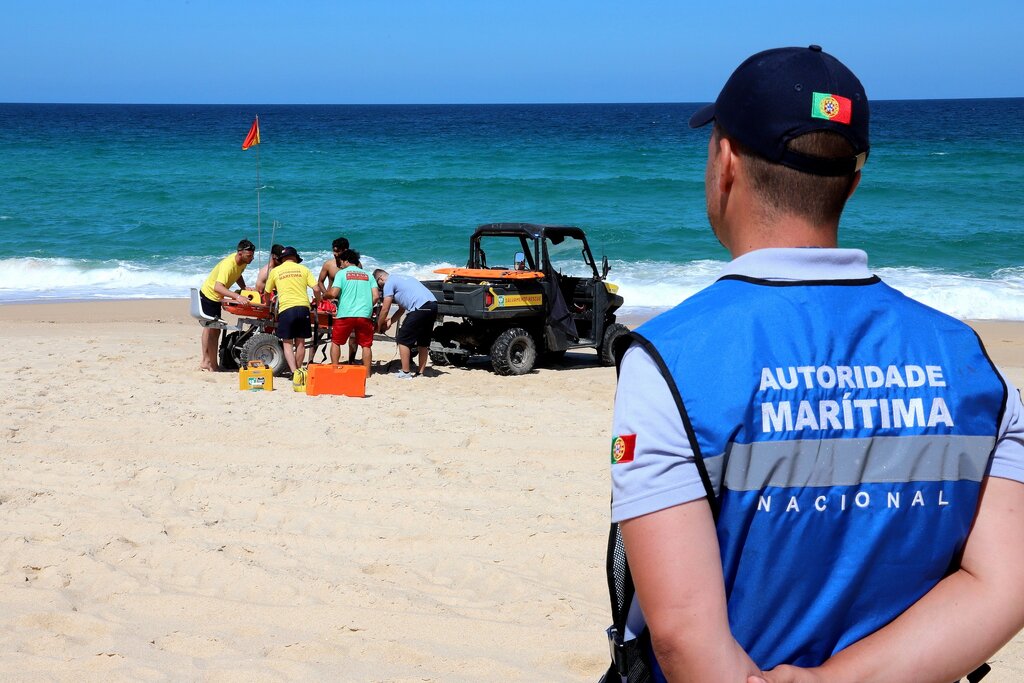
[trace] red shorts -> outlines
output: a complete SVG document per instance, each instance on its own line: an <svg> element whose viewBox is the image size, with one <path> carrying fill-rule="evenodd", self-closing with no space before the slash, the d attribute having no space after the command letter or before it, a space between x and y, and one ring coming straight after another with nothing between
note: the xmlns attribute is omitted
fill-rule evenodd
<svg viewBox="0 0 1024 683"><path fill-rule="evenodd" d="M370 319L366 318L349 317L334 319L332 330L332 342L340 346L346 343L350 335L354 332L357 345L364 348L371 347L373 342L374 326Z"/></svg>

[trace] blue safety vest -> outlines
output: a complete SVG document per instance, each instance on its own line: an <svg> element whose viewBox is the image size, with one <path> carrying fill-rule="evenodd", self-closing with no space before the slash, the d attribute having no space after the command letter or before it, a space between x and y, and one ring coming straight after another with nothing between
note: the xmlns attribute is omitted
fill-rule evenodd
<svg viewBox="0 0 1024 683"><path fill-rule="evenodd" d="M873 277L858 280L774 281L729 274L672 310L639 327L635 335L661 369L674 396L715 514L732 632L754 661L765 670L782 663L811 667L890 622L955 568L975 515L981 481L988 471L1007 390L972 329L905 296Z"/></svg>

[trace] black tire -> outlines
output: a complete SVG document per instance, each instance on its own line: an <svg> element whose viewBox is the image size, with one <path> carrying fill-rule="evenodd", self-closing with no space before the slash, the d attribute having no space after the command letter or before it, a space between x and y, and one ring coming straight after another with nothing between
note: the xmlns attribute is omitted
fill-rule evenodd
<svg viewBox="0 0 1024 683"><path fill-rule="evenodd" d="M494 371L500 375L522 375L532 371L537 355L536 342L528 332L521 328L511 328L500 333L491 346L490 351L491 360Z"/></svg>
<svg viewBox="0 0 1024 683"><path fill-rule="evenodd" d="M253 360L261 360L276 375L281 374L287 366L282 345L279 339L274 335L263 333L258 333L249 338L242 346L239 356L240 365L244 365Z"/></svg>
<svg viewBox="0 0 1024 683"><path fill-rule="evenodd" d="M448 360L447 356L443 352L430 350L428 354L430 360L432 365L437 366L444 366L448 365Z"/></svg>
<svg viewBox="0 0 1024 683"><path fill-rule="evenodd" d="M218 357L219 364L222 369L232 371L237 370L239 366L235 356L234 350L240 332L236 331L226 334L220 346Z"/></svg>
<svg viewBox="0 0 1024 683"><path fill-rule="evenodd" d="M615 365L614 347L617 340L630 332L626 326L618 323L613 323L606 328L601 346L598 350L600 364L604 366L611 366Z"/></svg>

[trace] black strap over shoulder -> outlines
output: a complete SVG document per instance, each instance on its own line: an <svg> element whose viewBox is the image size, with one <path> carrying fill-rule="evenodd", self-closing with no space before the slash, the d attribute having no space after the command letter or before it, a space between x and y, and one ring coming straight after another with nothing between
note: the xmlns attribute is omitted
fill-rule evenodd
<svg viewBox="0 0 1024 683"><path fill-rule="evenodd" d="M625 626L635 590L628 564L619 525L613 522L610 527L606 566L613 624L607 631L611 660L611 667L601 679L602 683L650 683L653 678L647 658L649 636L646 627L640 637L628 641L624 640Z"/></svg>

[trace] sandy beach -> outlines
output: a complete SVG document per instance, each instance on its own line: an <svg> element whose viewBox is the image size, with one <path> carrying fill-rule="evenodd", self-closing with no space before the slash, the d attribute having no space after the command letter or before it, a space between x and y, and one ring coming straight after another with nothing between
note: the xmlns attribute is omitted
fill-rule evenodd
<svg viewBox="0 0 1024 683"><path fill-rule="evenodd" d="M609 620L604 568L609 492L607 466L615 372L595 365L592 353L569 354L564 365L520 377L497 377L484 364L435 370L406 383L386 375L371 378L366 399L295 394L284 378L273 393L240 392L235 373L199 373L199 330L182 299L123 302L0 306L8 352L0 362L0 558L3 586L0 615L0 680L405 681L596 681L608 663L603 631ZM1015 383L1024 386L1024 323L974 322L991 355ZM1020 635L997 655L987 682L1024 680L1024 640ZM376 342L375 359L398 359L393 343Z"/></svg>

